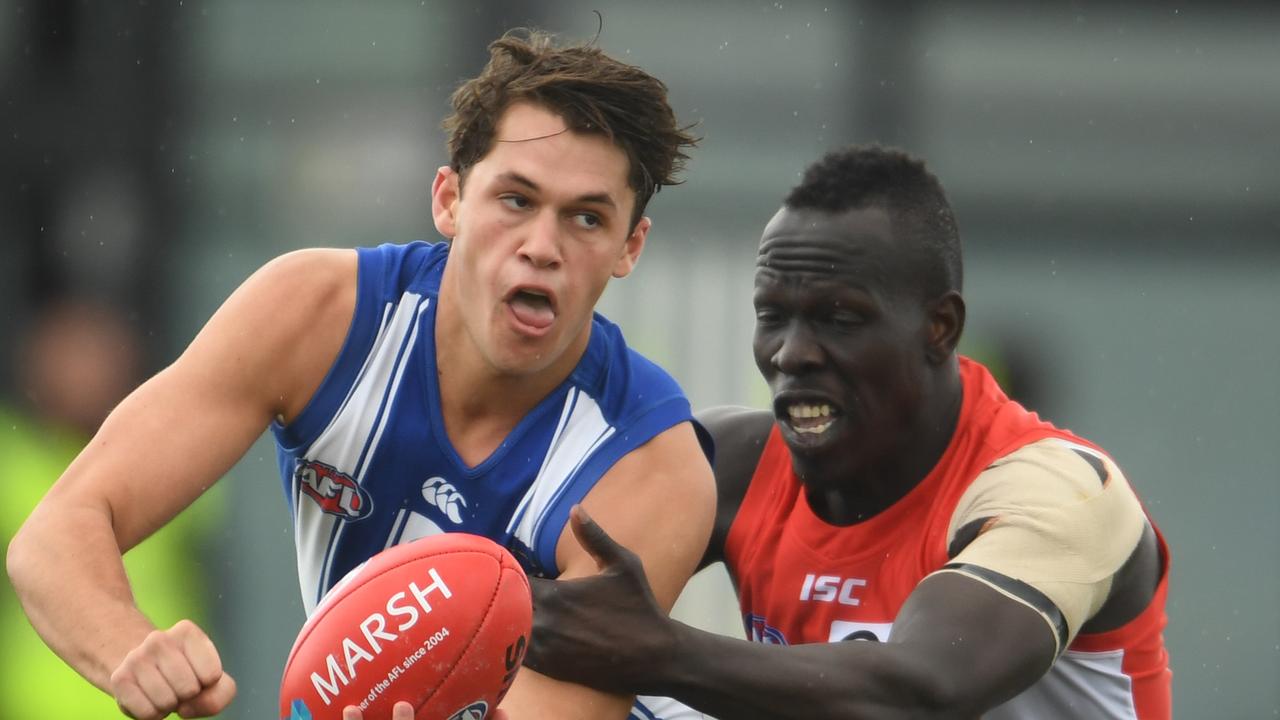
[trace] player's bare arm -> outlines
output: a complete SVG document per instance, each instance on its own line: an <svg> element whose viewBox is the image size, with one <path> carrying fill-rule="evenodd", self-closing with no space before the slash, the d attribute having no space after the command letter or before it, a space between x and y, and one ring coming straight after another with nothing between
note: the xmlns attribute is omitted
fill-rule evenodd
<svg viewBox="0 0 1280 720"><path fill-rule="evenodd" d="M179 358L124 400L29 518L8 549L8 570L33 626L59 655L98 687L114 695L124 712L135 718L159 718L176 709L186 718L216 714L230 702L236 689L206 634L189 621L160 631L137 611L120 556L184 509L223 475L277 416L288 420L303 408L341 346L355 304L355 251L314 250L292 253L264 266L231 295Z"/></svg>
<svg viewBox="0 0 1280 720"><path fill-rule="evenodd" d="M1055 639L1038 614L980 583L961 576L936 576L922 583L902 611L890 643L853 642L788 646L762 645L713 634L667 619L647 587L637 559L592 522L582 522L576 532L607 563L603 576L564 583L535 582L535 633L527 663L598 687L673 696L713 716L741 718L833 718L960 717L978 713L1030 684L1048 668L1054 657Z"/></svg>
<svg viewBox="0 0 1280 720"><path fill-rule="evenodd" d="M711 471L690 424L685 422L664 432L618 462L582 502L590 516L633 549L638 572L645 573L651 584L646 588L653 612L664 619L698 564L712 526L715 498ZM503 705L516 720L576 718L626 718L633 693L621 688L611 694L552 679L526 667L517 678ZM562 572L559 581L544 581L554 586L574 578L585 578L611 572L605 557L595 554L593 547L578 540L574 520L563 530L556 553ZM566 624L576 623L574 618L562 618ZM535 624L539 610L535 603Z"/></svg>

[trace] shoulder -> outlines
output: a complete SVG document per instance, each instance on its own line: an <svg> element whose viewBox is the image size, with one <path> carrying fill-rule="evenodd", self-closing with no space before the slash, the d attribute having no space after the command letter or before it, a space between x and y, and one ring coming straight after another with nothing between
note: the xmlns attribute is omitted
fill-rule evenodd
<svg viewBox="0 0 1280 720"><path fill-rule="evenodd" d="M306 249L288 253L271 260L250 277L228 300L207 327L215 339L220 337L232 346L242 346L260 360L247 368L259 374L282 404L275 409L278 415L288 418L299 412L338 353L346 336L356 307L358 254L352 249Z"/></svg>
<svg viewBox="0 0 1280 720"><path fill-rule="evenodd" d="M406 290L434 294L439 291L440 281L449 253L449 245L445 242L428 243L423 240L400 244L387 243L378 246L358 248L361 283L367 290L384 295L396 295Z"/></svg>
<svg viewBox="0 0 1280 720"><path fill-rule="evenodd" d="M774 423L773 414L767 411L736 406L721 406L702 410L695 417L711 437L715 450L713 469L717 488L717 507L715 524L704 564L723 559L724 542L745 496Z"/></svg>
<svg viewBox="0 0 1280 720"><path fill-rule="evenodd" d="M245 286L263 306L262 310L274 325L307 330L341 320L344 331L356 299L358 256L356 250L342 249L314 248L294 251L278 257L267 263L246 282Z"/></svg>
<svg viewBox="0 0 1280 720"><path fill-rule="evenodd" d="M337 286L354 282L358 255L356 249L310 248L288 252L269 261L252 276L246 284L266 281L273 287L278 287L294 293L300 292L311 295L322 295Z"/></svg>
<svg viewBox="0 0 1280 720"><path fill-rule="evenodd" d="M1145 520L1143 511L1123 474L1111 458L1095 448L1059 437L1048 437L1024 444L999 457L980 473L965 490L955 508L950 533L953 555L973 538L972 528L997 516L1041 515L1048 526L1067 525L1071 531L1079 529L1078 522L1087 518L1098 518L1092 523L1121 523L1128 531L1112 538L1126 537L1135 545L1140 533L1136 526Z"/></svg>
<svg viewBox="0 0 1280 720"><path fill-rule="evenodd" d="M1064 438L1050 437L1024 445L997 460L976 478L958 502L948 532L948 555L956 562L979 566L1006 576L1019 578L1046 595L1063 616L1072 636L1088 623L1089 631L1130 618L1149 602L1159 576L1159 550L1141 505L1115 461L1094 447Z"/></svg>
<svg viewBox="0 0 1280 720"><path fill-rule="evenodd" d="M356 295L357 252L349 249L305 249L284 254L268 262L251 275L226 301L209 324L216 330L227 328L237 335L252 338L261 343L272 344L293 342L312 327L325 326L344 313L347 321Z"/></svg>
<svg viewBox="0 0 1280 720"><path fill-rule="evenodd" d="M684 392L677 380L659 365L628 345L619 328L598 313L593 319L591 339L582 359L573 374L572 380L600 402L602 411L612 424L628 425L660 408L667 412L674 412L682 420L691 419L692 412Z"/></svg>

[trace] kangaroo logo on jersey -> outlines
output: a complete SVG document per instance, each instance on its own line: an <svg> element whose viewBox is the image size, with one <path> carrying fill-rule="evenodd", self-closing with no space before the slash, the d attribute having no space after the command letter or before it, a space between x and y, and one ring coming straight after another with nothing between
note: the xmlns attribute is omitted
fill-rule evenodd
<svg viewBox="0 0 1280 720"><path fill-rule="evenodd" d="M358 520L368 516L372 511L373 504L369 494L349 476L328 465L316 461L299 459L295 473L295 478L302 492L314 500L324 512L349 520Z"/></svg>
<svg viewBox="0 0 1280 720"><path fill-rule="evenodd" d="M427 502L441 511L455 524L461 524L463 520L461 514L461 510L467 508L467 503L459 491L451 484L442 477L436 476L430 478L423 483L422 490L422 495Z"/></svg>
<svg viewBox="0 0 1280 720"><path fill-rule="evenodd" d="M448 718L448 720L483 720L489 707L485 701L477 701L460 710Z"/></svg>

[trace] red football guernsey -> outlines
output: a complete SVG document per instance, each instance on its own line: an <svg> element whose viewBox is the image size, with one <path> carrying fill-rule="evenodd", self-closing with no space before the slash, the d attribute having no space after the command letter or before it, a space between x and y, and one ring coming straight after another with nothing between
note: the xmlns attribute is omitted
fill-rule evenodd
<svg viewBox="0 0 1280 720"><path fill-rule="evenodd" d="M895 616L917 583L949 562L947 531L959 500L976 477L995 460L1031 442L1056 437L1097 449L1091 444L1042 420L1006 397L984 367L962 357L963 402L957 430L943 456L927 477L900 501L866 521L843 527L831 525L814 515L776 425L770 435L745 498L725 542L726 565L735 582L748 636L758 642L785 644L888 639ZM1112 632L1078 635L1043 678L1012 700L988 713L985 718L1123 718L1161 720L1171 717L1171 675L1161 633L1166 622L1167 552L1160 538L1164 560L1159 586L1149 606L1136 618Z"/></svg>

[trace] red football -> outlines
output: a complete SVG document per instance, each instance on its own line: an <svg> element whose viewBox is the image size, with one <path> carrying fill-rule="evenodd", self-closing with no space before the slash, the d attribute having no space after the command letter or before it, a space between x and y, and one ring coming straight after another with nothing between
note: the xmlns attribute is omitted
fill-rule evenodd
<svg viewBox="0 0 1280 720"><path fill-rule="evenodd" d="M281 717L315 720L340 720L343 707L351 705L363 708L365 720L387 720L396 701L409 701L416 709L416 720L480 720L498 705L520 667L531 628L532 608L528 579L511 554L488 538L462 533L447 533L396 546L374 556L335 585L303 626L286 663L280 694Z"/></svg>

